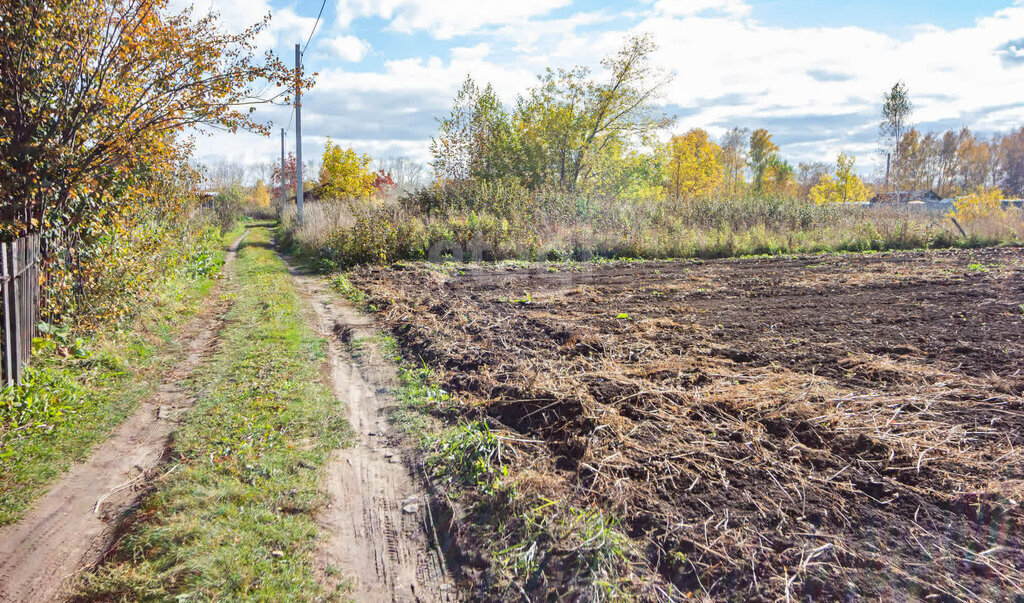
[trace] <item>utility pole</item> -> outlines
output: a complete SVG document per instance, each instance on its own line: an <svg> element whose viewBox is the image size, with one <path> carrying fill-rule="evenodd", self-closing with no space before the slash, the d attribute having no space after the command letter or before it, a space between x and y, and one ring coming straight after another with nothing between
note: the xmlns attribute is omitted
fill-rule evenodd
<svg viewBox="0 0 1024 603"><path fill-rule="evenodd" d="M284 211L286 204L286 180L285 157L285 131L282 127L281 132L281 164L280 168L281 182L281 189L280 210Z"/></svg>
<svg viewBox="0 0 1024 603"><path fill-rule="evenodd" d="M298 221L301 226L303 220L303 204L304 200L303 185L302 142L301 117L301 55L300 44L295 43L295 97L296 141L296 179L297 211Z"/></svg>
<svg viewBox="0 0 1024 603"><path fill-rule="evenodd" d="M885 183L884 187L886 192L890 191L889 190L889 184L891 161L891 153L887 153L887 160L885 176Z"/></svg>

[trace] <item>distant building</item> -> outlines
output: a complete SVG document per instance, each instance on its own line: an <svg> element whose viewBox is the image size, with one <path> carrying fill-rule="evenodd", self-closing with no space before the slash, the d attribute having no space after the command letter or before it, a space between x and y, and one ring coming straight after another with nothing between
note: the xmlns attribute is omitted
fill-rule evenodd
<svg viewBox="0 0 1024 603"><path fill-rule="evenodd" d="M201 207L207 209L212 209L214 206L216 198L219 194L217 192L210 190L200 191L197 195L201 203Z"/></svg>
<svg viewBox="0 0 1024 603"><path fill-rule="evenodd" d="M319 201L323 199L324 191L323 187L318 184L315 184L309 188L304 187L304 192L303 196L304 202ZM291 194L288 198L288 203L291 205L296 205L297 195Z"/></svg>
<svg viewBox="0 0 1024 603"><path fill-rule="evenodd" d="M880 203L906 203L918 201L928 203L942 201L941 197L931 190L918 190L916 191L902 191L898 193L878 193L869 200L871 204Z"/></svg>

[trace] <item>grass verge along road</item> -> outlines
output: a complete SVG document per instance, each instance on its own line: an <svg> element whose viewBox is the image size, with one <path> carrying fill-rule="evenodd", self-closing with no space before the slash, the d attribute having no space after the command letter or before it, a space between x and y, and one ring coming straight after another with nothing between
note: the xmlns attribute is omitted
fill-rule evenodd
<svg viewBox="0 0 1024 603"><path fill-rule="evenodd" d="M272 250L268 229L254 226L238 251L235 302L227 317L219 350L197 377L195 385L199 400L175 438L165 472L138 510L112 554L95 572L83 576L77 588L85 599L196 597L281 599L293 597L318 598L312 555L317 531L313 513L325 500L318 488L321 467L331 450L346 444L350 434L343 409L320 379L326 343L312 333L303 315L304 307L285 266Z"/></svg>

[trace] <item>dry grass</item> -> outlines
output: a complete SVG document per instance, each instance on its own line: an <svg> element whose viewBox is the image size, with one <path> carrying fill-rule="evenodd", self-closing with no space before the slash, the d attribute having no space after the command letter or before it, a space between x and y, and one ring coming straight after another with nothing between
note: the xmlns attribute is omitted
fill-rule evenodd
<svg viewBox="0 0 1024 603"><path fill-rule="evenodd" d="M1024 241L1024 215L1018 208L962 224L967 234L963 237L944 213L892 207L818 206L801 201L757 198L708 200L671 206L657 200L623 201L612 199L579 199L551 194L508 201L480 199L475 207L424 210L415 198L307 202L305 222L298 226L293 208L284 212L281 231L282 241L298 254L323 263L326 268L369 262L384 263L396 260L436 259L449 252L476 259L557 260L599 258L714 258L750 255L924 248L975 247Z"/></svg>
<svg viewBox="0 0 1024 603"><path fill-rule="evenodd" d="M570 283L531 269L439 278L437 270L361 271L353 275L408 350L435 366L445 387L456 393L461 413L502 425L509 448L516 449L513 477L523 475L527 501L558 498L574 508L596 508L617 522L629 543L619 548L633 564L619 572L618 593L647 601L696 596L714 600L832 600L858 596L870 599L996 600L1024 592L1024 539L1020 501L1024 500L1024 377L1004 360L1024 353L1019 312L1024 260L1010 251L873 258L800 258L782 262L666 263L585 270ZM550 560L518 584L567 597L590 591L564 577L576 550L570 538L564 548L554 530L539 538L529 530L532 502L507 505L521 516L504 528L524 541L507 543ZM799 284L821 262L832 277ZM984 274L967 269L976 262L995 267ZM530 302L510 302L525 289L532 293ZM871 274L839 283L839 275ZM879 278L899 270L903 278ZM704 279L720 285L707 291Z"/></svg>

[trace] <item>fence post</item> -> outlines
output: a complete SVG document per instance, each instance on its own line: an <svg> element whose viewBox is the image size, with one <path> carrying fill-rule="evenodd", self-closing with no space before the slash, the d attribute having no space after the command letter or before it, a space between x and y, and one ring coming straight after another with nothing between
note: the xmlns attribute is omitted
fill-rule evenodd
<svg viewBox="0 0 1024 603"><path fill-rule="evenodd" d="M13 381L13 364L10 353L11 349L12 333L10 325L10 285L13 278L10 268L9 255L9 243L0 243L0 277L2 277L2 292L1 290L3 311L3 339L2 343L3 347L2 369L4 385L10 385Z"/></svg>
<svg viewBox="0 0 1024 603"><path fill-rule="evenodd" d="M4 385L21 385L23 372L29 361L36 324L41 307L40 298L41 252L40 247L41 237L38 232L14 241L0 243L0 305L2 309L0 344L2 355L0 359L0 382Z"/></svg>
<svg viewBox="0 0 1024 603"><path fill-rule="evenodd" d="M9 252L8 263L11 272L8 305L9 314L8 319L8 324L11 330L10 345L8 352L11 358L12 373L10 377L13 382L20 385L20 343L21 339L20 326L18 268L19 244L20 240L15 240L10 243L8 248Z"/></svg>

